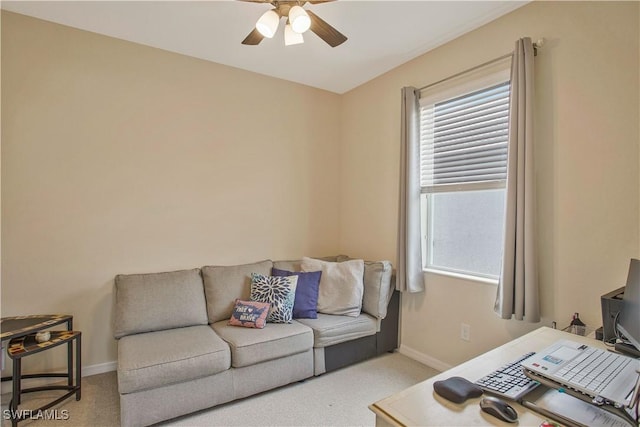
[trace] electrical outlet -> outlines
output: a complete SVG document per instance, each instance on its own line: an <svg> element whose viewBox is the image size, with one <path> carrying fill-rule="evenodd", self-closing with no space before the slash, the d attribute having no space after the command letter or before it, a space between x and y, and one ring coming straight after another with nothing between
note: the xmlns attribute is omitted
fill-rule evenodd
<svg viewBox="0 0 640 427"><path fill-rule="evenodd" d="M462 323L461 324L460 335L460 339L467 341L470 341L470 325Z"/></svg>

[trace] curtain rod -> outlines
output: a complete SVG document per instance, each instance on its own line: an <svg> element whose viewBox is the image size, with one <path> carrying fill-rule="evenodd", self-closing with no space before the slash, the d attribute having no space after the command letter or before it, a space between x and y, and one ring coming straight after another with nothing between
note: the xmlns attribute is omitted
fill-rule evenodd
<svg viewBox="0 0 640 427"><path fill-rule="evenodd" d="M506 54L470 68L445 78L417 89L419 91L421 91L444 82L481 68L494 63L512 56L514 52L509 52L511 53ZM544 43L544 39L539 39L537 42L533 43L534 51L534 56L537 55L537 48L542 47Z"/></svg>

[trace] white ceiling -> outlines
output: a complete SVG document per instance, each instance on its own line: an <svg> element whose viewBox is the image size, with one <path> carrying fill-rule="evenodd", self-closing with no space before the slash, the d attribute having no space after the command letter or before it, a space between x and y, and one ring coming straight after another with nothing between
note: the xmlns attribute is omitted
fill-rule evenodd
<svg viewBox="0 0 640 427"><path fill-rule="evenodd" d="M527 1L482 1L383 1L341 0L329 3L305 6L348 37L346 42L333 49L311 32L305 33L305 44L284 47L283 38L283 21L274 39L264 39L258 46L245 46L240 43L252 29L256 21L271 5L234 1L1 1L3 9L78 28L279 78L339 93L343 93L432 49L527 3Z"/></svg>

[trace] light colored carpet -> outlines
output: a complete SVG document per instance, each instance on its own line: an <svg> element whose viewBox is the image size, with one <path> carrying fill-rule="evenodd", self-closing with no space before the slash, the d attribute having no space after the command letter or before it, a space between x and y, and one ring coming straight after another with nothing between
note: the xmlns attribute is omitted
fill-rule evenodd
<svg viewBox="0 0 640 427"><path fill-rule="evenodd" d="M367 407L372 403L430 377L439 372L398 353L384 355L343 369L264 393L166 422L163 426L375 426L375 416ZM116 376L114 372L83 378L81 401L68 400L57 406L58 412L66 408L69 420L48 421L42 420L20 422L20 426L119 426L119 409ZM37 406L45 393L23 396L23 407ZM10 396L6 393L2 398L2 410L6 409ZM11 424L4 420L3 427Z"/></svg>

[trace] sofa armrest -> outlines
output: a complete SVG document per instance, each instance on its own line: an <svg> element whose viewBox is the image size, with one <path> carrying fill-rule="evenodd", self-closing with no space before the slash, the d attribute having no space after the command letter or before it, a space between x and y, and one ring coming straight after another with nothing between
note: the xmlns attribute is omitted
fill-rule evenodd
<svg viewBox="0 0 640 427"><path fill-rule="evenodd" d="M387 308L393 293L392 279L393 271L390 261L366 261L364 272L364 286L363 309L366 312L380 319L384 319L387 315Z"/></svg>
<svg viewBox="0 0 640 427"><path fill-rule="evenodd" d="M395 282L392 278L394 271L390 261L385 260L379 261L368 261L364 260L364 276L363 280L364 286L364 292L362 308L363 311L379 319L384 319L387 314L387 308L393 294L395 286ZM338 257L338 263L352 258L342 255Z"/></svg>

